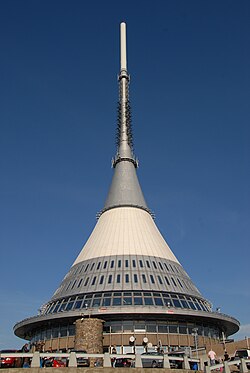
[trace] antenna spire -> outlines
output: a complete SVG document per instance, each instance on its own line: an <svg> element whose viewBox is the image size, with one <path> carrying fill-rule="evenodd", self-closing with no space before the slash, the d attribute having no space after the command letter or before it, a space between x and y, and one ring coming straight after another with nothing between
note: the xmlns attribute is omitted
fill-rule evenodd
<svg viewBox="0 0 250 373"><path fill-rule="evenodd" d="M133 163L135 167L139 166L134 156L133 151L133 140L131 120L131 113L129 97L129 85L130 77L127 70L127 62L126 39L126 25L123 21L120 25L120 72L118 77L119 85L118 117L117 120L117 152L116 156L113 160L113 167L115 167L118 162L125 161L129 161Z"/></svg>
<svg viewBox="0 0 250 373"><path fill-rule="evenodd" d="M126 47L126 25L123 21L120 25L120 57L121 71L123 70L127 71L127 64Z"/></svg>

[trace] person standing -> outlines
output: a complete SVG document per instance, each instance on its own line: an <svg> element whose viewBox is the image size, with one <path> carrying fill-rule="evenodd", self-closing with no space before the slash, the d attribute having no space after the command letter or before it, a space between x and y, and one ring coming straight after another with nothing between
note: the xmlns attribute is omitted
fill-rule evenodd
<svg viewBox="0 0 250 373"><path fill-rule="evenodd" d="M21 351L26 353L29 352L29 345L26 343L21 349Z"/></svg>
<svg viewBox="0 0 250 373"><path fill-rule="evenodd" d="M210 365L212 365L210 366L215 365L215 361L216 353L211 349L208 354L208 356L210 360Z"/></svg>

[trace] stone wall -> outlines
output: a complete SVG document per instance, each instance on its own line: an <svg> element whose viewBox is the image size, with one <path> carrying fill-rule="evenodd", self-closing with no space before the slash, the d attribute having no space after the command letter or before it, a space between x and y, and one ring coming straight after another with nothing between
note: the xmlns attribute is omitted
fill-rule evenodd
<svg viewBox="0 0 250 373"><path fill-rule="evenodd" d="M84 318L76 320L76 324L75 345L75 350L84 350L88 353L103 353L103 320L95 318Z"/></svg>
<svg viewBox="0 0 250 373"><path fill-rule="evenodd" d="M74 350L83 350L89 353L103 353L103 320L95 318L81 318L76 321L76 326L75 343ZM94 367L95 363L98 363L98 359L94 358L90 358L90 367Z"/></svg>

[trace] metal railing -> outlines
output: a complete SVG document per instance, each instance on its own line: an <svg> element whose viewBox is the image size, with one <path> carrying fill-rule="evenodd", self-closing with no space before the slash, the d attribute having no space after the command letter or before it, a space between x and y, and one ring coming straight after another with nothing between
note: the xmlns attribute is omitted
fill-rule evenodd
<svg viewBox="0 0 250 373"><path fill-rule="evenodd" d="M190 369L190 363L196 363L198 367L200 364L200 359L194 358L189 358L186 356L181 357L177 356L169 356L168 354L160 355L151 355L129 354L111 354L107 353L101 354L95 354L75 352L66 353L56 352L42 353L38 352L30 353L19 352L17 353L0 353L0 359L8 357L16 358L20 358L24 361L26 359L30 360L30 367L40 367L43 360L47 359L54 358L67 361L67 367L77 367L77 358L83 358L97 360L102 362L100 365L104 367L116 367L113 363L117 359L126 359L132 362L131 367L142 368L143 366L143 361L150 360L162 363L157 366L161 366L164 368L170 368L173 362L178 362L181 368L186 369Z"/></svg>
<svg viewBox="0 0 250 373"><path fill-rule="evenodd" d="M102 363L97 366L109 367L116 366L112 363L117 359L127 359L134 363L130 367L143 368L143 362L148 359L162 363L157 367L169 368L173 367L173 364L177 364L180 369L204 370L204 373L213 373L217 371L223 370L223 373L231 373L230 366L238 366L240 373L249 373L246 359L239 359L231 361L226 361L222 363L210 366L208 364L207 357L205 356L198 358L191 358L185 355L183 356L171 356L171 354L157 355L123 354L114 354L104 353L100 354L94 353L95 354L76 352L65 353L59 352L54 352L44 353L35 351L34 353L29 352L25 353L24 352L10 353L0 353L0 360L7 357L20 358L24 361L26 359L30 360L30 366L35 368L40 367L43 360L54 358L67 361L67 367L77 367L77 358L83 358L95 360Z"/></svg>
<svg viewBox="0 0 250 373"><path fill-rule="evenodd" d="M204 373L213 373L213 372L222 370L223 372L224 373L230 373L234 370L229 368L237 365L237 371L239 371L241 373L247 373L249 372L247 364L249 364L249 359L247 363L247 360L245 359L241 358L230 361L224 361L223 363L217 364L210 366L205 366L204 369Z"/></svg>

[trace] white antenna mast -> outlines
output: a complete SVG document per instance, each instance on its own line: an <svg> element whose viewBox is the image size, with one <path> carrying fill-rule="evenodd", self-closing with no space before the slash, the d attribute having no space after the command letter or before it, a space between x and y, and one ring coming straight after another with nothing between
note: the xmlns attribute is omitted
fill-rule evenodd
<svg viewBox="0 0 250 373"><path fill-rule="evenodd" d="M123 21L120 25L120 59L121 71L123 70L127 71L127 64L126 47L126 25Z"/></svg>

